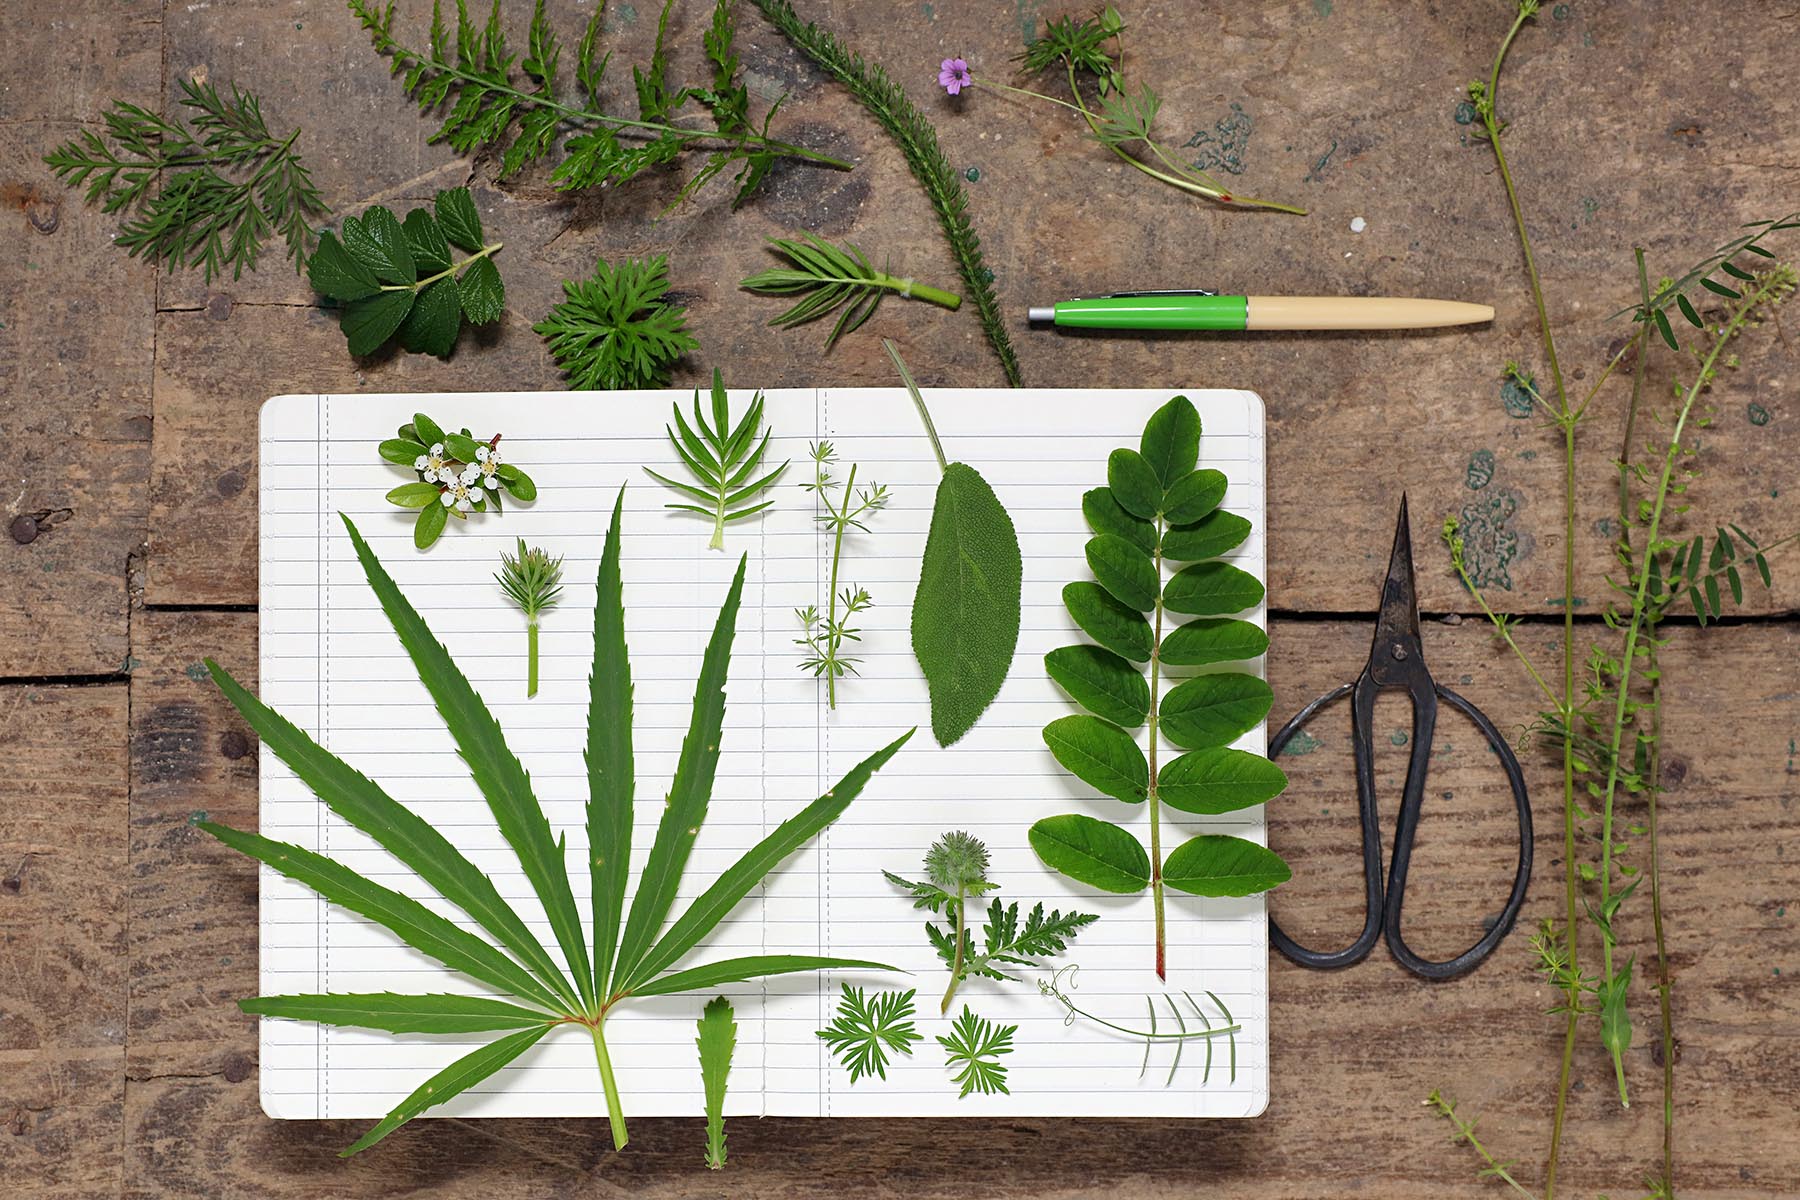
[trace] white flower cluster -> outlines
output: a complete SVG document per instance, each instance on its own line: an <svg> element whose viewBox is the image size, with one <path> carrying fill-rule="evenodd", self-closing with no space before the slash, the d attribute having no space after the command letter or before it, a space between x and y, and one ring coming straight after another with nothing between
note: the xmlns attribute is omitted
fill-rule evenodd
<svg viewBox="0 0 1800 1200"><path fill-rule="evenodd" d="M413 464L423 481L440 486L440 500L445 507L461 513L468 513L474 504L481 502L486 494L496 488L495 475L503 460L498 446L483 444L477 446L475 462L465 464L447 456L444 444L438 441L430 446L427 453L416 457Z"/></svg>

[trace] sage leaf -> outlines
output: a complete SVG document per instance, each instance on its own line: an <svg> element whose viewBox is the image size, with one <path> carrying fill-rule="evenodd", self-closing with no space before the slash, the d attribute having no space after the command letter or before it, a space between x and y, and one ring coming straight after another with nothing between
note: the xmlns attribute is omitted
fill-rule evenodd
<svg viewBox="0 0 1800 1200"><path fill-rule="evenodd" d="M1185 812L1205 815L1229 812L1267 802L1285 790L1287 782L1284 772L1267 758L1249 752L1221 747L1182 754L1163 765L1158 774L1158 796L1164 803Z"/></svg>
<svg viewBox="0 0 1800 1200"><path fill-rule="evenodd" d="M1108 487L1098 487L1085 492L1082 498L1082 512L1092 532L1112 534L1121 537L1137 546L1147 554L1155 552L1158 537L1152 522L1133 515L1120 506Z"/></svg>
<svg viewBox="0 0 1800 1200"><path fill-rule="evenodd" d="M456 283L446 277L433 283L419 292L398 330L400 344L409 351L430 354L442 358L448 357L454 348L461 325Z"/></svg>
<svg viewBox="0 0 1800 1200"><path fill-rule="evenodd" d="M1141 437L1140 453L1152 468L1164 489L1168 489L1195 469L1202 427L1197 411L1185 397L1178 396L1166 403L1149 418Z"/></svg>
<svg viewBox="0 0 1800 1200"><path fill-rule="evenodd" d="M1195 666L1256 658L1266 653L1269 639L1265 631L1251 622L1228 618L1203 618L1188 622L1170 633L1164 641L1158 656L1163 663L1174 666Z"/></svg>
<svg viewBox="0 0 1800 1200"><path fill-rule="evenodd" d="M1208 561L1187 566L1173 576L1164 588L1163 603L1172 612L1204 616L1231 614L1252 608L1262 601L1265 593L1262 583L1248 573L1228 563L1217 561Z"/></svg>
<svg viewBox="0 0 1800 1200"><path fill-rule="evenodd" d="M1162 508L1164 488L1149 462L1137 452L1124 447L1113 451L1108 460L1107 474L1108 486L1114 499L1130 514L1146 520L1156 517Z"/></svg>
<svg viewBox="0 0 1800 1200"><path fill-rule="evenodd" d="M1104 794L1129 803L1143 801L1148 789L1148 765L1143 752L1129 734L1117 726L1094 716L1073 714L1053 721L1044 728L1042 736L1057 761L1072 774Z"/></svg>
<svg viewBox="0 0 1800 1200"><path fill-rule="evenodd" d="M1027 833L1030 844L1045 864L1079 882L1111 893L1136 893L1150 883L1151 865L1147 852L1132 834L1114 825L1083 814L1065 814L1039 819Z"/></svg>
<svg viewBox="0 0 1800 1200"><path fill-rule="evenodd" d="M1154 647L1154 636L1151 626L1141 613L1122 604L1096 583L1081 581L1065 585L1062 595L1065 606L1079 627L1098 644L1131 661L1148 662Z"/></svg>
<svg viewBox="0 0 1800 1200"><path fill-rule="evenodd" d="M966 734L998 693L1008 673L1019 635L1022 585L1022 555L1013 522L989 485L975 469L954 461L945 468L938 488L912 613L912 645L929 687L933 734L940 745L949 746Z"/></svg>
<svg viewBox="0 0 1800 1200"><path fill-rule="evenodd" d="M1162 700L1159 729L1174 743L1187 749L1196 750L1228 745L1263 721L1272 705L1272 691L1265 681L1253 675L1229 673L1197 676L1175 687Z"/></svg>
<svg viewBox="0 0 1800 1200"><path fill-rule="evenodd" d="M1110 534L1099 534L1087 541L1085 552L1087 561L1097 580L1113 597L1129 608L1142 612L1152 609L1157 601L1159 579L1153 562L1143 550L1124 538Z"/></svg>
<svg viewBox="0 0 1800 1200"><path fill-rule="evenodd" d="M346 337L348 352L354 357L365 356L380 348L398 329L412 307L414 294L408 289L382 291L368 298L351 302L346 306L340 325Z"/></svg>
<svg viewBox="0 0 1800 1200"><path fill-rule="evenodd" d="M399 485L389 491L385 498L391 503L404 508L422 508L428 505L437 504L441 507L440 498L440 489L434 484L416 481L411 483Z"/></svg>
<svg viewBox="0 0 1800 1200"><path fill-rule="evenodd" d="M239 1009L248 1014L402 1033L452 1034L549 1026L556 1016L493 998L452 994L399 995L391 993L264 996L240 1000Z"/></svg>
<svg viewBox="0 0 1800 1200"><path fill-rule="evenodd" d="M452 261L448 242L440 225L426 209L413 208L402 223L402 229L416 265L421 272L434 274L448 270Z"/></svg>
<svg viewBox="0 0 1800 1200"><path fill-rule="evenodd" d="M1242 838L1223 835L1199 835L1178 847L1165 859L1162 879L1168 886L1190 894L1211 897L1239 897L1268 891L1291 878L1291 870L1280 856L1265 847Z"/></svg>
<svg viewBox="0 0 1800 1200"><path fill-rule="evenodd" d="M547 1024L540 1027L521 1031L487 1044L457 1060L430 1078L352 1145L340 1153L340 1157L349 1157L373 1145L426 1109L441 1104L487 1078L532 1047L554 1027Z"/></svg>
<svg viewBox="0 0 1800 1200"><path fill-rule="evenodd" d="M1199 520L1216 510L1224 498L1228 481L1221 471L1206 469L1191 472L1169 486L1163 502L1163 516L1172 524L1188 524Z"/></svg>
<svg viewBox="0 0 1800 1200"><path fill-rule="evenodd" d="M414 542L417 549L425 549L432 545L444 531L448 520L448 510L441 502L426 505L420 509L414 530Z"/></svg>
<svg viewBox="0 0 1800 1200"><path fill-rule="evenodd" d="M1135 728L1143 724L1149 711L1150 691L1144 676L1123 657L1097 646L1081 644L1058 648L1045 655L1047 672L1076 702L1097 716L1125 729Z"/></svg>
<svg viewBox="0 0 1800 1200"><path fill-rule="evenodd" d="M1164 557L1181 562L1192 562L1219 556L1241 545L1251 532L1251 524L1246 518L1222 509L1217 509L1199 521L1171 528L1162 539Z"/></svg>

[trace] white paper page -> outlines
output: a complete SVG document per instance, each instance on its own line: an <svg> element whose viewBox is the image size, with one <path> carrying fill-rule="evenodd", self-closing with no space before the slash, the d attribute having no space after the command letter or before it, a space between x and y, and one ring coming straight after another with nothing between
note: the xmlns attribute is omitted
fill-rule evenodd
<svg viewBox="0 0 1800 1200"><path fill-rule="evenodd" d="M1081 638L1059 601L1063 584L1087 577L1080 498L1172 391L927 390L946 455L980 469L1015 519L1024 556L1024 622L1012 673L997 702L957 746L937 748L907 624L939 471L914 409L902 389L789 389L767 393L771 463L793 460L769 511L729 528L726 553L708 552L706 522L662 509L672 495L642 473L645 464L682 478L662 431L671 401L691 404L691 392L279 397L264 407L262 437L261 696L438 827L489 875L556 955L548 924L367 584L337 513L347 514L486 699L529 772L554 829L568 834L572 864L584 850L584 729L596 567L617 487L626 481L622 564L635 697L638 796L633 875L647 853L686 722L701 653L741 552L749 561L732 660L719 780L675 912L759 837L912 724L921 730L824 836L788 861L682 964L752 953L820 953L890 962L913 975L795 975L730 987L740 1034L726 1106L728 1114L1239 1116L1261 1112L1268 1092L1266 923L1263 902L1168 895L1168 995L1191 992L1214 1018L1210 989L1240 1021L1233 1081L1223 1039L1204 1082L1205 1043L1190 1042L1170 1083L1171 1045L1158 1044L1142 1077L1143 1045L1082 1020L1071 1025L1027 969L1019 982L967 981L954 1004L1018 1028L1004 1096L958 1098L936 1037L950 1028L937 1009L948 974L923 936L923 917L880 873L918 877L923 850L946 829L966 829L987 841L1004 900L1099 913L1063 961L1080 964L1075 1001L1111 1021L1143 1028L1145 994L1166 991L1153 974L1151 899L1100 895L1047 871L1028 847L1026 829L1052 812L1084 812L1123 823L1147 841L1143 812L1087 792L1043 747L1041 726L1074 709L1043 673L1043 652ZM261 1029L264 1109L279 1117L376 1117L487 1036L396 1036L270 1020ZM261 876L263 992L482 990L266 868ZM428 553L411 547L412 514L385 503L384 492L413 477L373 453L415 411L488 437L537 481L541 499L452 526ZM794 608L827 601L831 543L814 519L808 442L834 441L843 471L890 486L891 504L845 543L840 584L869 589L859 675L841 682L837 711L827 712L823 687L800 669ZM695 1115L702 1111L693 1022L707 995L631 1001L608 1018L607 1036L628 1115ZM599 1115L605 1111L591 1041L567 1028L435 1115ZM474 928L394 860L335 817L266 748L262 755L262 832L334 857ZM1200 461L1230 477L1225 506L1251 519L1255 532L1230 558L1264 575L1263 413L1252 392L1189 391L1205 422ZM918 988L918 1046L853 1087L814 1032L829 1023L842 980L871 989ZM563 604L543 619L541 692L526 700L524 619L502 599L491 575L516 537L565 557ZM1226 832L1264 841L1261 809L1219 817L1165 816L1164 853L1196 832ZM575 871L576 905L587 915L587 873ZM1261 753L1260 727L1237 744Z"/></svg>

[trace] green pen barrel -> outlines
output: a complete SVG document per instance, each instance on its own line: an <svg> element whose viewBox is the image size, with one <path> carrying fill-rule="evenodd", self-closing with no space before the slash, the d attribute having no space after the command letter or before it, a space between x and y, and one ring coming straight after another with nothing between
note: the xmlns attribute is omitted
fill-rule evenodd
<svg viewBox="0 0 1800 1200"><path fill-rule="evenodd" d="M1057 326L1075 328L1240 331L1247 329L1248 299L1241 295L1147 295L1086 298L1060 302L1054 306L1054 321Z"/></svg>

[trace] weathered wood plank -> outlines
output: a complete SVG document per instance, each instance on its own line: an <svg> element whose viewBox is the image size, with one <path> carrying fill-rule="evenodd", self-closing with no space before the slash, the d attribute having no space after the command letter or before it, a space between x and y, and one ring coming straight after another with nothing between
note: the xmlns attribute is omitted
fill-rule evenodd
<svg viewBox="0 0 1800 1200"><path fill-rule="evenodd" d="M124 686L13 686L0 692L0 884L0 1178L9 1194L81 1200L114 1192L120 1179L128 961L125 912L128 697Z"/></svg>
<svg viewBox="0 0 1800 1200"><path fill-rule="evenodd" d="M206 653L237 669L255 661L252 614L150 614L140 628L147 661L135 672L132 1082L128 1106L134 1177L147 1195L180 1179L280 1197L336 1189L544 1195L600 1181L642 1196L734 1195L789 1198L841 1194L954 1196L970 1159L1002 1163L983 1184L998 1195L1185 1195L1203 1181L1255 1196L1474 1194L1471 1162L1418 1103L1440 1085L1481 1114L1497 1149L1530 1165L1541 1148L1560 1035L1521 928L1477 974L1433 987L1400 973L1382 950L1353 971L1323 976L1274 961L1275 1094L1268 1115L1252 1122L738 1122L732 1126L732 1177L700 1176L697 1121L634 1121L631 1149L613 1159L598 1121L426 1122L347 1168L329 1154L353 1136L353 1124L270 1123L256 1104L255 1031L230 1002L255 986L255 869L192 833L191 810L254 821L254 753L231 759L240 724L193 665ZM1800 889L1800 867L1779 850L1800 825L1786 755L1800 728L1800 630L1764 626L1677 634L1665 654L1669 675L1668 900L1681 1047L1678 1099L1684 1191L1699 1196L1776 1196L1797 1165L1786 1131L1800 1061L1786 1036L1800 1010L1776 973L1800 953L1800 935L1786 909ZM1409 939L1425 953L1452 953L1473 939L1506 894L1513 840L1509 794L1473 730L1447 718L1440 736L1407 914ZM1294 785L1272 812L1272 839L1299 871L1274 905L1295 935L1327 943L1356 924L1355 820L1343 779L1349 760L1342 710L1321 716L1310 752L1287 759ZM1627 1061L1638 1103L1623 1113L1609 1097L1610 1067L1590 1034L1582 1042L1569 1152L1569 1183L1583 1193L1631 1186L1652 1163L1659 1137L1648 962L1642 953L1634 999L1639 1035ZM1531 718L1532 698L1515 666L1476 623L1426 626L1427 657L1438 677L1482 706L1509 734ZM1270 668L1280 716L1358 667L1369 631L1361 622L1278 622ZM1532 751L1523 755L1535 796L1538 866L1524 924L1560 913L1560 798L1554 763ZM1407 725L1403 704L1378 712L1383 818L1390 823L1405 750L1390 743ZM1646 947L1647 903L1634 900L1621 920L1627 945ZM1521 636L1533 655L1552 653L1555 629L1530 625ZM1702 732L1724 720L1735 732L1708 745Z"/></svg>

